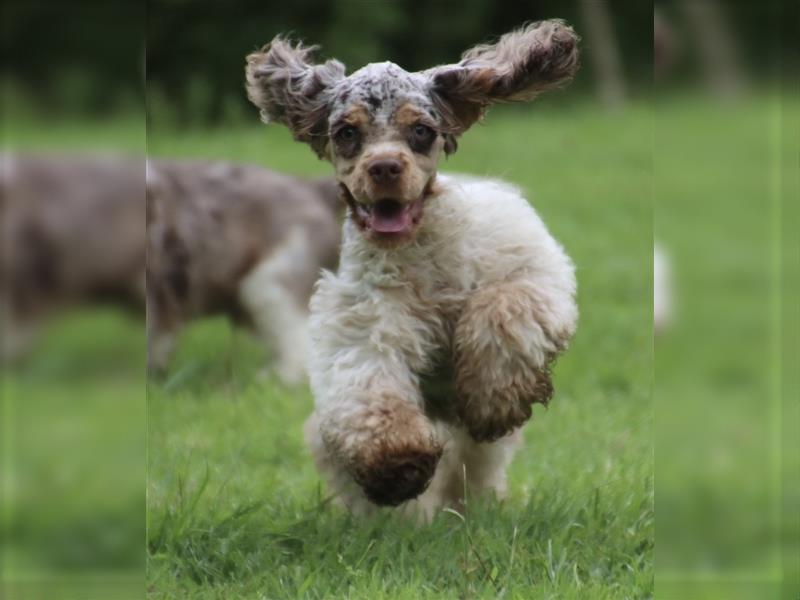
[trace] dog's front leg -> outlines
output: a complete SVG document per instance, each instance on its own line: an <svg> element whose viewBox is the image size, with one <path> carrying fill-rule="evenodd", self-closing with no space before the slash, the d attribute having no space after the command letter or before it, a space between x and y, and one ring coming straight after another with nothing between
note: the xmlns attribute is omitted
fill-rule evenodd
<svg viewBox="0 0 800 600"><path fill-rule="evenodd" d="M458 322L455 333L455 359L458 412L462 422L472 437L479 442L492 441L513 431L529 419L534 403L547 404L553 392L549 366L557 354L565 348L575 329L577 312L569 285L550 290L533 279L521 279L492 284L484 287L473 294Z"/></svg>
<svg viewBox="0 0 800 600"><path fill-rule="evenodd" d="M396 505L419 496L427 487L433 476L443 450L431 424L414 400L395 389L351 389L346 397L319 412L320 432L327 451L333 453L339 463L360 487L368 500L377 505Z"/></svg>
<svg viewBox="0 0 800 600"><path fill-rule="evenodd" d="M355 481L371 503L382 505L396 505L416 497L425 490L434 474L443 449L432 424L423 411L423 402L413 365L424 361L424 344L419 344L419 336L424 334L424 327L404 310L392 308L388 302L343 308L342 304L328 298L325 284L312 302L312 346L310 372L316 400L315 429L321 443L314 443L315 432L310 432L310 441L319 465L325 465L329 480L342 492L341 480ZM344 498L345 502L352 505L351 498ZM376 305L380 314L372 312Z"/></svg>

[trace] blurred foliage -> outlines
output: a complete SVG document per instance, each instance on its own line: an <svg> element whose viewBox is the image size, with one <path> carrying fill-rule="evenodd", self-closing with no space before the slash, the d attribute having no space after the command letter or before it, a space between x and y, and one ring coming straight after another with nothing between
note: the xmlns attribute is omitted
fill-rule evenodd
<svg viewBox="0 0 800 600"><path fill-rule="evenodd" d="M352 70L370 62L389 60L411 71L458 60L462 52L477 43L488 41L526 22L548 18L563 18L580 29L578 4L543 0L519 2L511 0L471 0L428 2L421 0L380 1L346 0L331 2L304 0L288 3L243 1L223 3L158 0L149 4L147 35L147 69L148 91L156 94L161 105L153 107L155 112L166 104L178 110L173 116L181 124L227 120L234 104L246 105L243 89L244 57L283 32L312 44L319 44L322 58L335 56ZM648 80L651 61L650 7L634 0L614 2L614 21L619 22L630 59L626 64L631 80ZM196 94L201 88L203 105Z"/></svg>
<svg viewBox="0 0 800 600"><path fill-rule="evenodd" d="M60 2L51 0L5 0L2 4L2 80L6 89L10 79L27 93L26 101L36 101L47 115L60 107L80 110L96 115L127 109L144 98L143 79L145 16L145 4L134 0Z"/></svg>
<svg viewBox="0 0 800 600"><path fill-rule="evenodd" d="M297 0L290 2L243 0L132 0L59 2L51 0L7 0L2 5L4 82L10 78L22 91L26 104L36 105L46 115L60 108L76 109L93 115L126 110L144 101L146 72L148 112L161 122L186 126L251 119L254 114L243 93L243 58L281 32L320 46L322 58L335 56L353 69L369 62L391 60L411 71L457 60L462 52L476 43L489 41L525 22L548 18L564 18L583 35L583 67L571 90L593 91L595 79L591 57L593 48L578 0L437 0L429 3L422 0ZM794 35L788 0L757 2L738 0L719 3L742 65L754 79L773 77L778 61L769 59L781 46L787 58L797 59L800 37ZM653 3L634 0L606 2L629 93L635 96L650 90L653 40ZM676 47L669 82L687 83L704 76L686 20L683 0L670 0L654 3L672 27Z"/></svg>
<svg viewBox="0 0 800 600"><path fill-rule="evenodd" d="M229 121L253 115L243 92L244 56L270 41L277 33L288 33L311 44L320 44L322 57L336 56L352 70L369 62L391 60L411 71L458 60L462 51L478 43L488 41L526 22L546 18L564 18L582 32L578 3L549 0L470 0L426 2L422 0L376 1L366 0L298 0L291 2L184 0L153 0L145 4L137 0L55 2L46 0L9 0L3 4L3 69L22 90L24 104L35 103L48 113L63 106L97 114L125 108L144 97L144 74L146 69L148 109L164 121L187 125ZM623 51L624 63L629 80L646 84L650 79L652 6L633 0L617 0L610 8ZM574 87L590 88L592 75L588 60Z"/></svg>

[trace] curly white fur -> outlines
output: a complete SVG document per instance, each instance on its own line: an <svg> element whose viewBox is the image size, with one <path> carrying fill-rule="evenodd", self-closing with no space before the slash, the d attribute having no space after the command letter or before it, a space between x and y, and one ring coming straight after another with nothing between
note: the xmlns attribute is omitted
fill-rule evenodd
<svg viewBox="0 0 800 600"><path fill-rule="evenodd" d="M427 517L442 503L459 503L464 489L505 491L505 470L535 403L547 403L553 393L549 365L572 336L577 318L573 265L518 190L501 182L436 176L439 156L457 149L457 138L497 102L524 101L569 81L578 67L578 35L560 20L532 23L466 53L461 62L411 74L391 63L375 63L346 76L340 63L313 64L308 48L279 38L247 59L248 95L267 117L282 122L332 164L349 210L338 273L325 273L312 299L310 376L317 407L305 430L317 463L345 504L357 511L371 505L404 505Z"/></svg>
<svg viewBox="0 0 800 600"><path fill-rule="evenodd" d="M309 372L317 407L305 432L316 460L341 500L353 510L367 510L370 505L362 488L355 484L361 465L375 461L375 453L391 453L402 448L441 457L427 490L406 506L428 518L443 504L458 504L465 486L462 473L466 472L468 488L504 493L506 468L520 439L516 421L504 432L511 434L482 444L469 434L463 416L477 421L505 413L503 393L480 396L484 390L498 390L521 383L516 377L532 379L567 342L575 328L578 314L574 299L576 284L571 261L518 189L501 182L439 175L436 192L426 201L425 215L415 239L405 247L382 248L368 242L350 219L344 224L344 239L338 273L325 272L311 301L311 354ZM473 406L454 408L464 394L447 393L443 416L432 410L420 388L421 380L444 358L445 362L455 360L472 385ZM463 322L474 301L484 291L491 301L473 322ZM453 355L459 347L481 349L482 355L461 360ZM495 320L492 310L519 305L524 311L503 313Z"/></svg>

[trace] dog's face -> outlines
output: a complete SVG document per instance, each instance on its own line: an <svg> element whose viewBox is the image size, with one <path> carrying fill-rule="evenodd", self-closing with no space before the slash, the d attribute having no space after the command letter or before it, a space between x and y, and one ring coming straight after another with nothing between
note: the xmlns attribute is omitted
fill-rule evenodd
<svg viewBox="0 0 800 600"><path fill-rule="evenodd" d="M427 78L419 74L411 74L390 63L368 65L341 81L331 97L325 155L333 164L351 210L351 216L366 235L377 241L397 241L409 239L423 215L424 202L433 184L438 160L445 144L441 115L437 111L427 89Z"/></svg>
<svg viewBox="0 0 800 600"><path fill-rule="evenodd" d="M411 239L424 216L424 205L433 188L439 155L456 151L456 139L482 116L486 108L493 102L530 100L541 92L569 81L577 68L577 35L559 20L536 23L506 35L493 45L479 46L465 53L461 62L411 74L393 63L373 63L347 76L343 65L335 60L313 65L309 60L313 49L291 44L278 37L261 52L249 55L246 72L248 96L261 109L262 119L280 121L289 127L297 140L309 143L319 156L332 162L350 209L350 216L368 238L378 243L401 243Z"/></svg>

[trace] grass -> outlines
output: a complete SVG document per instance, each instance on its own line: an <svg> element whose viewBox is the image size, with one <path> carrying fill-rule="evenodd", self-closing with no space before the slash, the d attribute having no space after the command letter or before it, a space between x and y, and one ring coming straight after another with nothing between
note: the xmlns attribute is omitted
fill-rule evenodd
<svg viewBox="0 0 800 600"><path fill-rule="evenodd" d="M307 388L288 389L258 373L269 355L248 335L215 318L188 329L164 381L145 383L143 324L116 314L88 312L68 318L51 329L29 365L2 378L1 565L4 597L141 597L142 548L147 546L147 589L151 598L671 598L680 599L797 598L800 518L797 386L797 284L787 275L798 268L797 140L798 104L766 96L723 107L689 96L658 106L653 137L648 109L634 105L627 111L609 115L585 105L493 110L485 124L468 133L444 169L504 177L522 186L578 266L581 323L572 347L555 368L556 397L548 410L538 408L525 430L525 445L511 466L511 497L503 503L471 498L463 515L443 511L430 527L414 528L387 511L370 520L356 520L330 505L300 438L300 428L313 403ZM147 144L152 155L230 158L306 175L326 174L330 168L280 128L252 124L201 131L148 131ZM146 139L140 119L110 127L64 122L32 133L18 122L9 122L9 139L24 147L82 148L100 144L137 151ZM654 364L650 327L651 222L654 195L659 238L671 253L678 282L674 328L660 338ZM653 440L656 444L658 527L654 528ZM142 528L147 475L147 541ZM118 592L124 578L131 593Z"/></svg>
<svg viewBox="0 0 800 600"><path fill-rule="evenodd" d="M143 517L146 507L142 491L146 481L146 407L144 403L145 334L139 322L112 310L92 310L69 316L49 327L31 359L14 372L0 371L0 459L0 491L2 495L0 518L0 579L3 598L133 597L143 586L141 573L145 567Z"/></svg>
<svg viewBox="0 0 800 600"><path fill-rule="evenodd" d="M797 258L797 140L798 106L796 98L766 92L741 102L718 106L692 97L674 99L656 122L655 177L657 234L672 256L676 285L676 319L669 335L659 340L655 363L656 446L658 526L657 593L672 598L798 598L800 575L797 542L800 538L800 505L797 400Z"/></svg>
<svg viewBox="0 0 800 600"><path fill-rule="evenodd" d="M647 598L653 595L653 510L651 282L651 208L650 114L636 105L622 114L604 114L585 106L570 110L499 110L463 138L460 150L442 169L503 177L521 186L577 264L581 320L574 344L555 369L556 397L548 410L537 410L525 430L525 445L511 466L511 495L505 502L471 497L464 515L443 511L429 527L413 527L388 510L371 519L354 519L330 503L301 440L301 426L313 403L307 388L289 389L258 373L267 355L246 332L232 330L223 319L199 324L185 334L166 380L148 385L148 590L151 598L471 598ZM305 175L327 174L329 168L279 127L252 126L181 133L150 131L147 150L153 155L222 158L250 162Z"/></svg>

